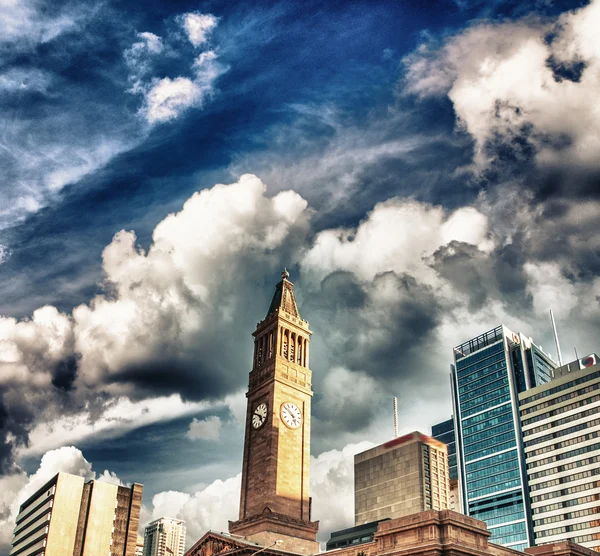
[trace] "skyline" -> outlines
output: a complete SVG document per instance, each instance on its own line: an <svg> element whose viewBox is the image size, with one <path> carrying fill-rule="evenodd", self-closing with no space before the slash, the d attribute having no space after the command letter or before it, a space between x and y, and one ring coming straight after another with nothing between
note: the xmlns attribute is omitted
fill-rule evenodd
<svg viewBox="0 0 600 556"><path fill-rule="evenodd" d="M0 136L0 370L0 556L6 554L14 523L14 508L57 470L115 481L144 483L143 524L167 514L187 521L189 542L237 516L247 377L252 361L252 330L265 315L283 267L289 269L301 314L313 331L312 491L314 519L321 519L320 538L352 524L352 454L393 437L392 396L398 396L400 433L429 429L451 415L450 375L453 347L501 324L529 336L556 360L549 309L555 312L565 362L600 350L599 333L600 114L592 101L600 83L600 2L491 2L470 1L317 3L155 2L135 3L11 0L0 7L0 82L3 132Z"/></svg>

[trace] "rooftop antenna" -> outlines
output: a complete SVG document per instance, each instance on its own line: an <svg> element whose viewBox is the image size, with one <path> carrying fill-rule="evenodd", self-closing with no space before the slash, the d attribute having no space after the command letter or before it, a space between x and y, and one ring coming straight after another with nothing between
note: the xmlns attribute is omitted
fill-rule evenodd
<svg viewBox="0 0 600 556"><path fill-rule="evenodd" d="M573 348L575 353L576 359L577 360L579 360L579 358L576 347Z"/></svg>
<svg viewBox="0 0 600 556"><path fill-rule="evenodd" d="M553 312L550 308L550 314L552 325L553 331L556 347L559 365L562 366L563 364L558 335L555 321L553 313Z"/></svg>
<svg viewBox="0 0 600 556"><path fill-rule="evenodd" d="M397 397L393 397L393 402L394 432L394 438L398 438L398 425L397 404Z"/></svg>

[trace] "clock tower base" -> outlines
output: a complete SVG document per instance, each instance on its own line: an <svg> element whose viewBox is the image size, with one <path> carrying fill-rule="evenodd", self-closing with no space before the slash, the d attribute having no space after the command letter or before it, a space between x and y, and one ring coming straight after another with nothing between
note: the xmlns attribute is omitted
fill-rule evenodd
<svg viewBox="0 0 600 556"><path fill-rule="evenodd" d="M248 540L264 546L271 546L277 541L284 541L277 546L285 551L307 556L317 554L320 550L319 544L316 540L319 522L303 521L286 515L275 513L266 508L261 514L242 520L229 522L229 530L231 534L243 536Z"/></svg>

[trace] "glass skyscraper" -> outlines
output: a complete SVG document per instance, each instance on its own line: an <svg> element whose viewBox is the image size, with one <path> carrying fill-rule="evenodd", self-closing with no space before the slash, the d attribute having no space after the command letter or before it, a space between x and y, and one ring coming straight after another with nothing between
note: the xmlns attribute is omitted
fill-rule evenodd
<svg viewBox="0 0 600 556"><path fill-rule="evenodd" d="M533 533L524 453L519 416L518 393L547 382L552 378L552 371L556 366L553 360L528 338L520 333L514 333L504 326L499 326L454 348L454 363L451 374L452 382L457 461L462 506L466 514L485 522L492 534L491 542L520 550L533 545Z"/></svg>

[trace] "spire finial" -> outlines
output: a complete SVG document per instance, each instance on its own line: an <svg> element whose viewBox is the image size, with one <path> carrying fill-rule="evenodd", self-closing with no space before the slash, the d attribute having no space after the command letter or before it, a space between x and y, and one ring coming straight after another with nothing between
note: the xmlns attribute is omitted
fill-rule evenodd
<svg viewBox="0 0 600 556"><path fill-rule="evenodd" d="M286 279L286 281L289 277L289 274L286 268L284 266L284 269L281 275L282 277L282 279Z"/></svg>

